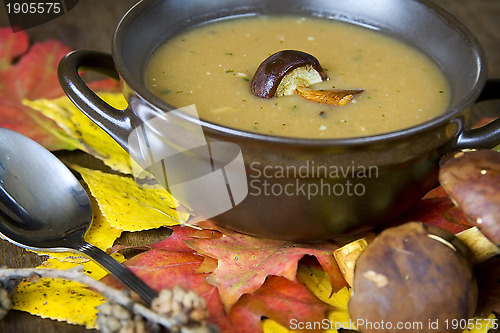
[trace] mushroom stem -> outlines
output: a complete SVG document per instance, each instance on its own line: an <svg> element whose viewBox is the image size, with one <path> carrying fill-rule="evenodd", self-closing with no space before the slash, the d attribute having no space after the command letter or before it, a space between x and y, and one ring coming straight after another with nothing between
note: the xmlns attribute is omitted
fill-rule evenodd
<svg viewBox="0 0 500 333"><path fill-rule="evenodd" d="M472 227L455 235L470 249L472 256L471 260L472 264L478 264L500 254L500 248L488 238L476 227Z"/></svg>
<svg viewBox="0 0 500 333"><path fill-rule="evenodd" d="M361 254L365 249L369 243L367 238L361 238L357 240L349 243L334 251L333 255L340 269L342 274L348 285L352 287L354 279L354 267L357 260Z"/></svg>

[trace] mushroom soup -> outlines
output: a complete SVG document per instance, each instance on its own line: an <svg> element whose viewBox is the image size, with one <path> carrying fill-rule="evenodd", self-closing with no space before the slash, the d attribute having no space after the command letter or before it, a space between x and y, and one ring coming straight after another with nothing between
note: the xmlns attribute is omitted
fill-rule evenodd
<svg viewBox="0 0 500 333"><path fill-rule="evenodd" d="M347 23L329 20L291 17L254 17L234 19L207 24L191 30L166 42L155 50L146 64L145 83L153 93L172 105L179 107L195 104L200 117L207 121L242 130L270 135L309 138L342 138L366 136L395 131L414 126L434 118L446 110L450 99L448 82L437 64L420 52L406 44L381 33ZM308 100L298 95L267 98L258 97L251 92L251 81L259 65L272 54L281 50L299 50L315 57L327 74L327 80L314 84L311 88L324 90L331 89L364 89L345 105L330 105Z"/></svg>

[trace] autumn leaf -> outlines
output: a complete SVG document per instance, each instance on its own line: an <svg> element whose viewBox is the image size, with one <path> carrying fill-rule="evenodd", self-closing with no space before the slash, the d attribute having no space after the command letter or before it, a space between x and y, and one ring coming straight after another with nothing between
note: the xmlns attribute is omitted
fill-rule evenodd
<svg viewBox="0 0 500 333"><path fill-rule="evenodd" d="M287 325L291 319L306 320L320 320L325 318L331 307L317 298L299 281L292 281L286 278L274 276L267 277L263 284L253 293L245 295L232 307L227 312L222 302L217 288L207 282L207 273L197 273L198 266L203 262L203 257L186 245L186 241L194 237L198 238L205 233L204 239L216 240L218 235L211 235L212 232L200 231L184 226L172 226L173 233L166 239L158 243L150 245L151 250L142 253L128 260L124 264L154 289L159 290L166 288L172 288L177 285L186 290L192 290L205 299L209 312L209 321L218 327L221 332L262 332L262 317L270 318L281 325ZM108 277L102 280L114 286L118 282L112 277Z"/></svg>
<svg viewBox="0 0 500 333"><path fill-rule="evenodd" d="M205 300L209 313L209 322L218 327L220 331L229 333L236 332L229 318L225 312L217 289L206 281L207 274L199 274L195 272L198 267L203 261L203 258L187 247L184 243L184 239L194 230L189 227L174 226L172 235L159 243L151 245L151 250L139 254L124 262L125 265L154 289L158 291L167 288L171 289L176 286L193 291ZM115 287L119 287L119 283L110 275L101 281Z"/></svg>
<svg viewBox="0 0 500 333"><path fill-rule="evenodd" d="M58 124L58 126L64 130L66 134L75 140L75 146L79 149L101 160L112 169L127 174L132 174L132 168L130 155L110 136L81 112L66 96L53 99L42 98L35 100L24 99L23 104L38 111L46 117L51 119ZM102 92L98 95L108 103L119 109L123 109L128 105L122 93Z"/></svg>
<svg viewBox="0 0 500 333"><path fill-rule="evenodd" d="M56 70L59 60L63 55L71 50L57 41L46 41L42 43L38 43L29 48L28 36L23 32L13 34L10 28L0 28L0 44L2 48L0 55L0 126L17 131L35 140L49 149L74 149L73 140L62 132L53 121L42 116L37 112L21 104L22 98L38 98L42 97L53 98L63 95L57 79Z"/></svg>
<svg viewBox="0 0 500 333"><path fill-rule="evenodd" d="M158 187L147 188L138 186L133 178L121 175L106 173L99 170L94 170L81 167L74 165L73 167L82 177L89 188L91 194L96 200L103 215L114 228L121 229L127 231L138 231L157 228L164 226L175 225L182 221L188 220L187 214L176 210L178 203L164 188Z"/></svg>
<svg viewBox="0 0 500 333"><path fill-rule="evenodd" d="M2 46L3 46L0 50L0 72L11 66L13 59L20 56L28 50L29 46L29 39L27 34L25 33L16 34L10 33L10 29L6 28L0 28L0 41Z"/></svg>
<svg viewBox="0 0 500 333"><path fill-rule="evenodd" d="M310 292L303 284L298 281L292 281L286 278L277 276L268 276L260 288L251 294L243 295L239 301L230 309L230 318L238 329L238 333L253 333L262 332L262 317L269 318L285 327L293 329L293 323L298 322L320 322L326 318L327 314L332 307L313 296ZM306 330L310 333L318 330Z"/></svg>
<svg viewBox="0 0 500 333"><path fill-rule="evenodd" d="M353 330L356 329L355 324L351 319L348 312L348 304L351 293L351 288L345 287L336 292L333 291L327 275L321 268L310 264L306 265L302 264L299 267L297 276L298 280L302 283L320 300L332 306L332 310L328 314L328 333L337 333L340 331L336 328L341 328Z"/></svg>
<svg viewBox="0 0 500 333"><path fill-rule="evenodd" d="M226 308L233 306L243 294L252 293L261 287L269 275L280 276L292 281L296 280L298 262L305 256L314 256L328 274L335 291L346 285L333 256L333 252L339 246L328 242L304 243L296 243L285 241L258 238L224 229L213 224L205 224L205 228L221 231L222 237L214 239L195 239L187 241L189 246L202 255L213 258L218 260L218 266L206 280L218 288Z"/></svg>
<svg viewBox="0 0 500 333"><path fill-rule="evenodd" d="M58 41L51 40L35 43L30 48L28 35L23 31L13 33L9 27L0 28L0 81L0 126L14 130L35 140L50 150L68 149L72 150L78 148L78 141L66 133L53 121L22 103L24 99L33 100L43 98L52 99L64 96L64 92L60 86L57 76L57 67L61 58L72 50ZM116 91L118 87L117 81L107 79L90 84L95 89L100 89L108 91Z"/></svg>
<svg viewBox="0 0 500 333"><path fill-rule="evenodd" d="M35 282L23 281L18 287L14 296L14 300L13 309L27 312L44 318L48 318L56 320L63 320L71 324L82 325L90 329L95 327L95 320L98 309L94 308L107 300L102 295L93 291L87 286L77 282L63 279L42 278ZM97 280L104 276L108 273L96 263L91 261L81 264L86 274ZM49 259L38 268L67 269L74 268L78 264L60 261L57 259ZM120 262L124 260L120 254L115 254L112 256Z"/></svg>
<svg viewBox="0 0 500 333"><path fill-rule="evenodd" d="M414 207L395 222L396 224L400 224L411 221L418 221L440 227L449 231L455 234L471 227L472 226L469 220L465 215L452 201L448 196L441 196L436 192L437 196L430 196L419 201Z"/></svg>

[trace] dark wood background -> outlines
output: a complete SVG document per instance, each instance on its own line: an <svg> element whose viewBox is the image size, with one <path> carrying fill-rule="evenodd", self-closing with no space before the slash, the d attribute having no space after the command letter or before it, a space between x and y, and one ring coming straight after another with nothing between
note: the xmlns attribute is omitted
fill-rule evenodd
<svg viewBox="0 0 500 333"><path fill-rule="evenodd" d="M81 0L76 7L66 14L54 20L37 27L27 30L33 41L40 41L48 39L57 39L74 49L95 49L109 52L113 33L118 21L127 10L137 0ZM478 38L485 49L489 65L489 78L500 78L500 0L433 0L463 21ZM71 325L41 318L17 311L11 311L4 320L0 322L0 332L7 333L57 333L61 332L76 333L81 333L89 331L83 327ZM32 267L40 263L41 259L37 256L12 245L4 240L0 240L0 266L17 267ZM163 232L149 231L131 235L125 235L122 241L132 243L151 242L166 236ZM481 114L500 115L500 101L478 103L474 108ZM0 26L8 26L8 22L4 6L0 6Z"/></svg>

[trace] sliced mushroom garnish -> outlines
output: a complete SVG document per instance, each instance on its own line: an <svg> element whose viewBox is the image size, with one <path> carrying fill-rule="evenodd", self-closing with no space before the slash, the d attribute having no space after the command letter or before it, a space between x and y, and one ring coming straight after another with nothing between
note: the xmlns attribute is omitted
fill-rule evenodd
<svg viewBox="0 0 500 333"><path fill-rule="evenodd" d="M351 101L354 95L363 91L362 89L346 89L316 90L308 88L314 84L327 80L327 76L326 72L315 57L305 52L293 50L284 50L273 54L262 62L256 71L251 83L252 93L258 97L267 98L279 97L296 94L308 100L320 103L340 106L346 104Z"/></svg>
<svg viewBox="0 0 500 333"><path fill-rule="evenodd" d="M296 93L306 99L317 102L325 104L329 104L341 106L345 105L351 101L355 94L359 93L363 91L362 89L350 89L342 90L338 89L326 90L317 90L311 89L307 87L299 87L296 89Z"/></svg>

